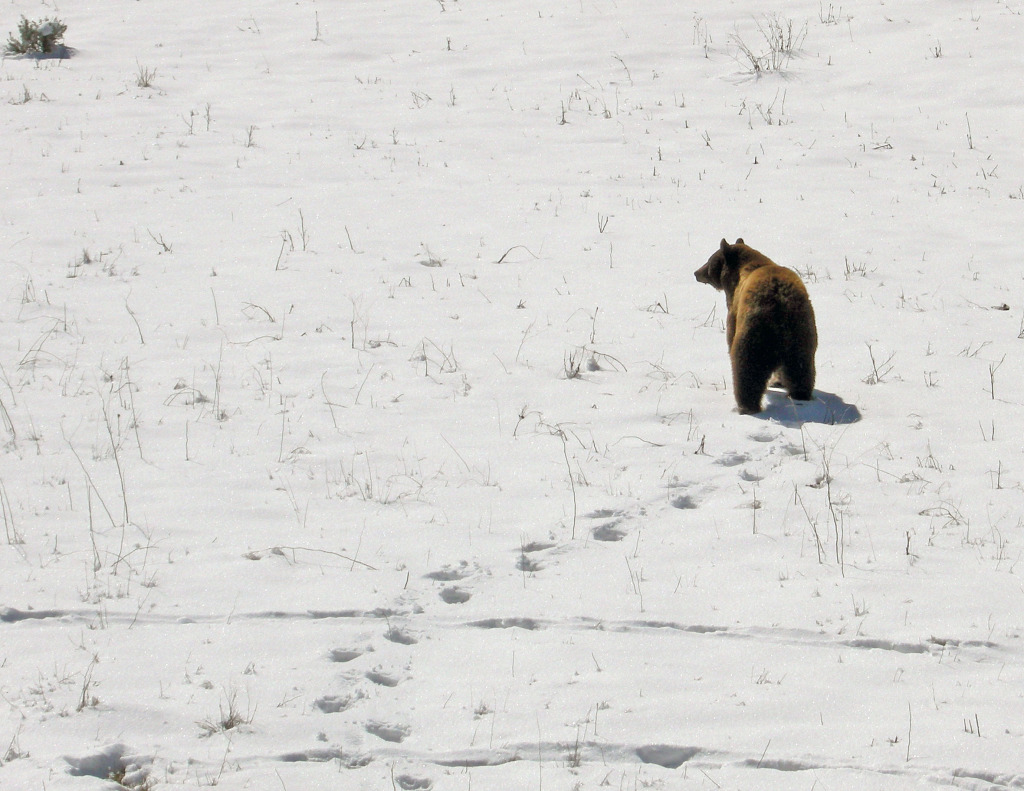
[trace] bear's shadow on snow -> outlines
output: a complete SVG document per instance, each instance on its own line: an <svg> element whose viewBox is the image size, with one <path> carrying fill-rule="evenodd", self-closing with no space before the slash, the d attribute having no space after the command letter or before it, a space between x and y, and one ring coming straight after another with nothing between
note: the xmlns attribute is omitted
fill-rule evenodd
<svg viewBox="0 0 1024 791"><path fill-rule="evenodd" d="M819 423L827 425L848 425L861 420L861 414L856 405L845 403L842 398L834 394L819 390L814 390L814 401L794 401L783 391L770 388L766 394L766 408L753 416L766 420L772 420L791 427L798 427L806 423Z"/></svg>

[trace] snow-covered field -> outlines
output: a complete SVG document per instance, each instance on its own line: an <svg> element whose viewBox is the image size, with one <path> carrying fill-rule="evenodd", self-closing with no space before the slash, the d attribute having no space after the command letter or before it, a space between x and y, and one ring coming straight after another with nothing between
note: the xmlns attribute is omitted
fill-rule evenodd
<svg viewBox="0 0 1024 791"><path fill-rule="evenodd" d="M1024 215L1024 4L1018 0L660 4L601 0L441 0L60 4L9 1L1 8L0 35L54 12L66 23L72 59L5 59L0 66L0 512L0 787L7 789L285 789L855 789L1024 787L1024 275L1018 237ZM692 277L724 237L738 237L804 276L818 316L818 403L796 407L779 393L756 418L736 414L724 338L724 297ZM770 24L792 34L795 51L758 77L742 48L765 55Z"/></svg>

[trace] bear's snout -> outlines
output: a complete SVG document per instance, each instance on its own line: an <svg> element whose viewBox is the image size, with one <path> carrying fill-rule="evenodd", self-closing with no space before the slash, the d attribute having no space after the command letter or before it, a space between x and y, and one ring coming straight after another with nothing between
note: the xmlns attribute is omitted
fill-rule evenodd
<svg viewBox="0 0 1024 791"><path fill-rule="evenodd" d="M709 274L708 276L709 265L705 264L694 272L695 279L701 283L710 284Z"/></svg>

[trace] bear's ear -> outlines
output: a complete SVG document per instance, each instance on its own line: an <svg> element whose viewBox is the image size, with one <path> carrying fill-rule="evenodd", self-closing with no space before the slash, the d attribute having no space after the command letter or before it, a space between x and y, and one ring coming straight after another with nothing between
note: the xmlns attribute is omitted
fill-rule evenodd
<svg viewBox="0 0 1024 791"><path fill-rule="evenodd" d="M744 240L741 238L737 238L736 243L737 244L744 244Z"/></svg>
<svg viewBox="0 0 1024 791"><path fill-rule="evenodd" d="M723 253L727 252L729 245L725 238L722 238L720 245L720 248Z"/></svg>

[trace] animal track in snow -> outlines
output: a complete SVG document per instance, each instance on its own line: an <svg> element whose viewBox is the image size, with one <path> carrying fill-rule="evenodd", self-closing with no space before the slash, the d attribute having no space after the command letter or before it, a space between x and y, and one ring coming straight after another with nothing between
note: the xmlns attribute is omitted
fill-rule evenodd
<svg viewBox="0 0 1024 791"><path fill-rule="evenodd" d="M767 476L755 469L747 467L743 469L739 474L740 479L747 482L758 482L764 479Z"/></svg>
<svg viewBox="0 0 1024 791"><path fill-rule="evenodd" d="M279 756L279 760L286 763L316 762L319 763L345 759L343 752L340 748L320 748L286 753Z"/></svg>
<svg viewBox="0 0 1024 791"><path fill-rule="evenodd" d="M766 427L763 428L748 435L751 440L758 442L772 442L780 436L780 432L775 432Z"/></svg>
<svg viewBox="0 0 1024 791"><path fill-rule="evenodd" d="M746 754L705 747L659 743L637 745L591 741L506 744L500 748L488 749L477 748L421 755L420 759L438 766L463 768L494 767L516 762L536 760L538 753L545 755L571 754L585 763L614 762L624 764L632 761L675 770L695 760L699 767L719 769L729 766L789 773L827 770L860 772L877 777L887 786L896 778L913 776L896 768L885 766L866 766L853 761L838 761L805 755L796 758ZM1024 788L1024 776L961 767L933 772L928 780L951 786L966 786L960 779L987 787L1010 788Z"/></svg>
<svg viewBox="0 0 1024 791"><path fill-rule="evenodd" d="M793 772L812 771L824 768L817 764L809 762L782 758L780 759L764 758L763 756L757 759L751 758L747 758L740 762L740 765L761 769L768 769L783 772Z"/></svg>
<svg viewBox="0 0 1024 791"><path fill-rule="evenodd" d="M636 749L636 753L642 762L656 765L671 769L675 769L694 758L702 752L700 748L663 745L659 744L642 746Z"/></svg>
<svg viewBox="0 0 1024 791"><path fill-rule="evenodd" d="M737 466L744 463L748 462L751 458L749 454L736 452L729 452L721 455L714 463L720 466L729 467Z"/></svg>
<svg viewBox="0 0 1024 791"><path fill-rule="evenodd" d="M541 623L531 618L519 617L512 617L508 618L490 618L471 622L467 625L474 627L488 629L497 629L512 628L516 627L531 631L543 628Z"/></svg>
<svg viewBox="0 0 1024 791"><path fill-rule="evenodd" d="M147 783L149 771L147 766L152 763L152 757L133 755L128 747L122 743L115 743L95 753L81 757L65 756L64 759L69 766L68 773L73 776L87 776L101 779L105 781L115 776L123 778L122 784L128 787L142 787Z"/></svg>
<svg viewBox="0 0 1024 791"><path fill-rule="evenodd" d="M0 622L9 623L14 623L26 620L38 620L63 617L65 613L59 610L21 610L10 607L2 607L0 610Z"/></svg>
<svg viewBox="0 0 1024 791"><path fill-rule="evenodd" d="M516 569L520 571L532 573L542 570L545 566L542 562L529 556L529 555L554 548L556 544L552 542L540 541L531 541L520 546L518 556L516 562Z"/></svg>
<svg viewBox="0 0 1024 791"><path fill-rule="evenodd" d="M885 650L900 653L910 654L919 653L930 653L931 649L928 645L917 643L905 643L882 639L862 638L854 638L846 641L841 641L841 644L854 648Z"/></svg>
<svg viewBox="0 0 1024 791"><path fill-rule="evenodd" d="M413 634L406 630L394 627L390 627L385 634L385 638L394 643L405 645L416 645L419 641Z"/></svg>
<svg viewBox="0 0 1024 791"><path fill-rule="evenodd" d="M369 721L364 727L367 732L385 741L393 743L401 743L411 732L410 726L399 724L388 723L377 721Z"/></svg>
<svg viewBox="0 0 1024 791"><path fill-rule="evenodd" d="M390 687L396 687L402 681L397 675L386 672L379 667L365 673L365 677L373 683L379 686Z"/></svg>
<svg viewBox="0 0 1024 791"><path fill-rule="evenodd" d="M466 602L471 598L472 594L469 592L456 586L447 586L439 594L441 600L448 604L462 604Z"/></svg>
<svg viewBox="0 0 1024 791"><path fill-rule="evenodd" d="M329 652L328 657L331 662L342 663L346 663L352 661L362 655L362 651L351 649L335 648Z"/></svg>
<svg viewBox="0 0 1024 791"><path fill-rule="evenodd" d="M690 495L686 494L682 494L672 498L670 502L673 507L682 510L696 509L700 506L697 501Z"/></svg>
<svg viewBox="0 0 1024 791"><path fill-rule="evenodd" d="M620 541L626 536L626 531L618 526L622 523L618 520L599 526L592 531L592 535L596 540L606 542L613 542Z"/></svg>
<svg viewBox="0 0 1024 791"><path fill-rule="evenodd" d="M320 697L315 700L313 705L321 712L329 714L339 713L347 710L355 703L364 696L360 694L347 694L343 695L325 695Z"/></svg>
<svg viewBox="0 0 1024 791"><path fill-rule="evenodd" d="M521 760L521 755L517 750L511 749L494 750L478 749L470 749L432 756L429 760L439 766L448 767L471 768L478 767L499 766ZM536 744L532 747L536 751Z"/></svg>
<svg viewBox="0 0 1024 791"><path fill-rule="evenodd" d="M424 574L425 578L437 581L446 582L452 582L461 580L472 575L477 569L469 564L467 561L462 561L456 566L445 565L442 569Z"/></svg>
<svg viewBox="0 0 1024 791"><path fill-rule="evenodd" d="M397 786L405 791L428 791L433 787L433 783L430 779L424 778L420 778L405 774L396 777L395 780Z"/></svg>

